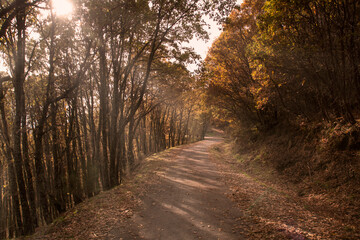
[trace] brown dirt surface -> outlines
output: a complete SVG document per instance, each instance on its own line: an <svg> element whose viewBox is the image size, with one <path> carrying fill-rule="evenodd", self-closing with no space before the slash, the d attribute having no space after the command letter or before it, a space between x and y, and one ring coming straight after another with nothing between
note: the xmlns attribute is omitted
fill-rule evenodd
<svg viewBox="0 0 360 240"><path fill-rule="evenodd" d="M190 145L183 149L175 158L172 164L162 176L161 181L157 184L152 186L150 191L142 198L143 204L139 210L132 219L138 228L138 239L162 239L166 240L185 239L244 239L242 233L242 227L238 219L241 219L242 213L226 196L228 190L222 181L215 164L209 161L209 150L210 146L223 140L218 137L207 137L206 140Z"/></svg>

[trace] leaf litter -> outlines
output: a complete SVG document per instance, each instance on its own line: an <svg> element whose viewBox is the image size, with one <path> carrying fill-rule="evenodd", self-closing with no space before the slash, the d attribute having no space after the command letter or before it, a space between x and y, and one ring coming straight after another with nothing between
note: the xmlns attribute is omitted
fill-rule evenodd
<svg viewBox="0 0 360 240"><path fill-rule="evenodd" d="M360 229L359 221L347 221L347 215L339 209L339 204L336 204L336 200L330 199L325 195L317 194L311 194L307 196L299 196L297 190L289 183L273 172L269 175L269 170L265 168L266 174L261 175L262 171L247 171L243 164L239 162L231 151L230 143L224 142L212 148L212 160L216 163L222 174L222 179L230 189L228 197L237 203L238 207L244 211L244 215L240 221L248 239L293 239L297 240L310 239L360 239Z"/></svg>

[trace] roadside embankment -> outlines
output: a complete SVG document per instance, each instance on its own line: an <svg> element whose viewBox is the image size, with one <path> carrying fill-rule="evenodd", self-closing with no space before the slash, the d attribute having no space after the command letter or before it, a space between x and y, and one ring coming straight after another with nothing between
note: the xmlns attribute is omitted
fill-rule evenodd
<svg viewBox="0 0 360 240"><path fill-rule="evenodd" d="M249 239L257 239L265 237L280 235L287 239L360 239L360 169L357 126L343 126L335 125L327 128L322 128L307 130L276 129L265 134L252 135L240 134L213 148L213 159L222 170L224 179L232 190L231 197L242 208L246 209L245 222L249 223L248 230Z"/></svg>

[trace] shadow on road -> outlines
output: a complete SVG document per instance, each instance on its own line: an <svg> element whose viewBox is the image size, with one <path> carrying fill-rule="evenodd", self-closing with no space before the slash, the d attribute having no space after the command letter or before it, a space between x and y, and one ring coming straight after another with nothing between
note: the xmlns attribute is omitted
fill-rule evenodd
<svg viewBox="0 0 360 240"><path fill-rule="evenodd" d="M229 239L243 239L242 235L241 237L238 219L241 217L241 213L226 196L227 188L220 180L221 179L215 165L209 161L209 149L212 145L222 141L221 132L214 132L203 141L189 145L182 150L162 177L160 184L154 185L142 199L143 203L142 208L132 217L134 231L137 233L132 238L137 239ZM118 239L122 237L118 235Z"/></svg>

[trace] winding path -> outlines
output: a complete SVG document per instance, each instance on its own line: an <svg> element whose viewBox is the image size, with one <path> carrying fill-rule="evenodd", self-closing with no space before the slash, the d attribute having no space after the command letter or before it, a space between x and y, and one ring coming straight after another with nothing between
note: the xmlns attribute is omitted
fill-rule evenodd
<svg viewBox="0 0 360 240"><path fill-rule="evenodd" d="M226 196L227 188L221 181L220 175L216 168L216 165L209 160L209 152L210 146L220 142L223 138L215 137L208 137L203 141L191 144L184 148L174 160L174 164L166 171L160 183L151 187L150 191L142 198L143 205L139 211L135 213L132 219L133 223L133 231L137 231L135 239L180 240L195 239L219 239L223 240L232 239L244 239L240 233L238 220L241 215L240 211ZM119 236L119 239L127 239L125 235L124 237Z"/></svg>

